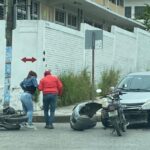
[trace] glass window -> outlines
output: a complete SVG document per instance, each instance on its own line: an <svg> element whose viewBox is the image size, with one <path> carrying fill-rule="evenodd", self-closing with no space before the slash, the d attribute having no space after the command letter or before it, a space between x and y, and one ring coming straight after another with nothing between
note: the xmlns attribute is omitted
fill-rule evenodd
<svg viewBox="0 0 150 150"><path fill-rule="evenodd" d="M145 8L144 6L136 6L135 9L135 18L141 18L143 16Z"/></svg>
<svg viewBox="0 0 150 150"><path fill-rule="evenodd" d="M17 0L17 19L19 20L23 20L27 19L27 1L25 0Z"/></svg>
<svg viewBox="0 0 150 150"><path fill-rule="evenodd" d="M77 27L77 16L73 14L70 14L69 12L68 17L68 25L70 26Z"/></svg>
<svg viewBox="0 0 150 150"><path fill-rule="evenodd" d="M55 21L57 22L65 25L66 19L66 15L65 17L66 14L64 10L56 9L55 12Z"/></svg>
<svg viewBox="0 0 150 150"><path fill-rule="evenodd" d="M125 7L125 16L129 18L131 18L131 7Z"/></svg>
<svg viewBox="0 0 150 150"><path fill-rule="evenodd" d="M118 88L123 88L125 90L150 90L150 76L146 75L137 75L133 76L128 76L121 81L118 86Z"/></svg>
<svg viewBox="0 0 150 150"><path fill-rule="evenodd" d="M30 6L31 11L30 9L31 15L31 19L34 20L40 19L39 18L39 3L35 1L31 1L31 8Z"/></svg>
<svg viewBox="0 0 150 150"><path fill-rule="evenodd" d="M124 6L124 0L120 0L120 5L123 6Z"/></svg>
<svg viewBox="0 0 150 150"><path fill-rule="evenodd" d="M4 18L4 0L0 0L0 20L3 20Z"/></svg>
<svg viewBox="0 0 150 150"><path fill-rule="evenodd" d="M115 4L116 4L116 0L108 0L111 2Z"/></svg>

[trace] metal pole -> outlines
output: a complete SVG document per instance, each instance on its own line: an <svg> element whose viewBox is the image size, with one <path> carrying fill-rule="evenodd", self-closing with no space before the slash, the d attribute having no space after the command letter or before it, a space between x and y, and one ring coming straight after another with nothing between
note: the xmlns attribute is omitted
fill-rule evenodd
<svg viewBox="0 0 150 150"><path fill-rule="evenodd" d="M5 33L6 37L6 49L12 49L12 31L14 26L12 25L14 25L13 14L14 16L13 11L13 6L15 1L13 0L7 0L6 3L7 1L6 6L7 6L6 15L6 29ZM3 106L5 107L9 106L10 102L10 74L9 76L7 75L6 75L7 73L5 72L5 76L4 91L4 102ZM11 66L11 62L6 59L5 66L5 67L10 66ZM8 52L7 50L6 53Z"/></svg>
<svg viewBox="0 0 150 150"><path fill-rule="evenodd" d="M13 8L12 10L13 6L13 0L9 0L7 1L7 5L6 20L6 44L7 48L9 45L11 48L12 44L12 35L13 21Z"/></svg>
<svg viewBox="0 0 150 150"><path fill-rule="evenodd" d="M95 94L94 88L95 90L94 85L94 67L95 53L95 32L92 32L92 101L94 101L95 96L94 92Z"/></svg>

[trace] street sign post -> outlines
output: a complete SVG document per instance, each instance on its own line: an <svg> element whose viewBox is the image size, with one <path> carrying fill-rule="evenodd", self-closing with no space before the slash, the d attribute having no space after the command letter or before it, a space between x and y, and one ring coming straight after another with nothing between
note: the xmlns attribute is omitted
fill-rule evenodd
<svg viewBox="0 0 150 150"><path fill-rule="evenodd" d="M95 49L101 49L103 46L103 34L102 30L86 30L85 33L85 49L92 49L92 88L91 90L92 94L91 92L92 97L92 101L94 101L95 95L94 93L96 92L93 90L95 90L94 85L95 85L94 80L94 76L95 68L94 64L95 60Z"/></svg>

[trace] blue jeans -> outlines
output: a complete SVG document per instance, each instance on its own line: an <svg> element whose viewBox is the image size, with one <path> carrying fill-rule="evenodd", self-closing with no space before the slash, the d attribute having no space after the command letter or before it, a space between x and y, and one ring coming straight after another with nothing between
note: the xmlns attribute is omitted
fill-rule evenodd
<svg viewBox="0 0 150 150"><path fill-rule="evenodd" d="M54 121L55 111L56 105L57 95L55 94L43 94L43 102L44 110L44 114L46 125L52 125L52 124ZM50 110L50 115L49 113Z"/></svg>
<svg viewBox="0 0 150 150"><path fill-rule="evenodd" d="M22 92L21 98L20 98L22 103L23 111L27 114L28 118L28 124L31 125L32 124L33 112L33 105L32 98L32 94L25 92L23 94Z"/></svg>

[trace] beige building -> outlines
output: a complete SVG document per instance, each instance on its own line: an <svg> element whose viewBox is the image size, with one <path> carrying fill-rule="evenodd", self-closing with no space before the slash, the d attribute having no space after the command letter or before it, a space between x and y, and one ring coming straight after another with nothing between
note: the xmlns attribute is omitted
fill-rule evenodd
<svg viewBox="0 0 150 150"><path fill-rule="evenodd" d="M123 15L124 17L124 0L91 0L105 7L110 10L119 14L119 15Z"/></svg>

